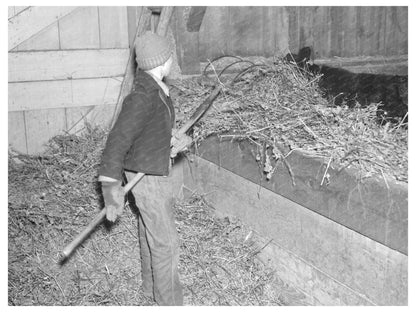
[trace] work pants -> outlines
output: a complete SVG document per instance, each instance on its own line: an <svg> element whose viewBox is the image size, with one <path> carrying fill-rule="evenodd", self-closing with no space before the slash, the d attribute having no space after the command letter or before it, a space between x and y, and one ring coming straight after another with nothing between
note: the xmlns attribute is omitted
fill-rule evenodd
<svg viewBox="0 0 416 312"><path fill-rule="evenodd" d="M143 178L131 191L134 196L136 204L139 210L139 235L141 262L142 278L142 285L145 295L153 297L158 305L183 305L183 299L182 288L179 278L178 266L179 260L179 241L173 215L174 191L172 177L168 177L145 175ZM132 172L126 172L126 176L128 181L132 180L136 174Z"/></svg>

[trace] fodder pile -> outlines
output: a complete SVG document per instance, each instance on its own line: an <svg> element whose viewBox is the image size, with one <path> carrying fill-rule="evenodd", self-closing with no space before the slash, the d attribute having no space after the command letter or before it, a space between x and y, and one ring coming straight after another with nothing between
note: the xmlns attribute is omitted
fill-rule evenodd
<svg viewBox="0 0 416 312"><path fill-rule="evenodd" d="M8 279L8 305L154 305L155 303L143 295L141 285L137 220L134 208L126 209L122 217L111 227L107 224L101 225L62 267L58 262L59 253L95 216L102 204L97 180L97 168L107 132L98 128L87 128L87 132L79 136L71 135L57 136L50 141L48 150L40 156L27 156L10 153L9 158ZM263 248L251 230L240 222L217 216L200 196L195 195L190 198L176 204L174 209L181 242L180 273L184 285L185 305L279 305L293 302L293 291L278 278L270 267L262 263L255 255Z"/></svg>
<svg viewBox="0 0 416 312"><path fill-rule="evenodd" d="M283 159L296 149L312 156L323 157L326 163L339 170L348 167L357 168L361 177L376 176L388 176L400 181L408 181L408 161L407 150L408 138L407 125L402 123L396 124L387 123L383 125L377 120L376 111L379 103L373 103L367 107L357 107L351 110L347 107L332 105L330 101L324 98L318 86L319 76L308 80L295 66L279 60L251 63L248 70L232 75L222 75L223 69L234 63L233 57L228 65L222 59L217 69L215 63L211 63L211 73L203 77L175 81L175 87L172 93L176 100L180 114L186 116L208 95L214 84L221 83L224 88L221 96L215 101L211 110L198 124L193 134L196 141L200 141L211 135L236 139L250 140L261 151L266 146L271 152L275 161ZM273 168L270 164L269 168L265 168L270 178ZM237 63L241 68L242 62Z"/></svg>

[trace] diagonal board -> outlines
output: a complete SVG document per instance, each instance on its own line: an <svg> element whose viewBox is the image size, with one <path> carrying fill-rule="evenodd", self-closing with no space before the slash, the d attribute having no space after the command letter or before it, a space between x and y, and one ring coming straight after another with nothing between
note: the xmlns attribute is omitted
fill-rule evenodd
<svg viewBox="0 0 416 312"><path fill-rule="evenodd" d="M40 31L76 9L78 7L47 7L33 6L35 7L30 7L19 14L9 19L8 24L8 52Z"/></svg>

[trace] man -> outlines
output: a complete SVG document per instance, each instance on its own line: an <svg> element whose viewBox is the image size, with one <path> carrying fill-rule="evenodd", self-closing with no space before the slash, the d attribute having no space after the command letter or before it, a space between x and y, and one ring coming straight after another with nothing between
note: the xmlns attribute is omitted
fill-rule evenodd
<svg viewBox="0 0 416 312"><path fill-rule="evenodd" d="M138 171L146 174L141 182L133 188L132 193L139 208L139 234L143 288L145 295L151 297L160 305L183 305L182 287L179 280L178 268L179 256L179 243L172 210L173 198L173 189L170 174L170 157L174 157L179 150L175 147L179 142L182 147L191 139L186 136L172 138L172 129L175 124L175 113L169 94L169 87L161 80L169 74L172 63L172 47L167 39L149 32L136 39L136 60L138 65L133 90L125 99L117 120L108 136L99 171L99 180L102 184L102 191L107 211L106 218L113 223L122 212L124 205L124 197L122 185L122 172L131 181ZM174 146L171 151L171 140Z"/></svg>

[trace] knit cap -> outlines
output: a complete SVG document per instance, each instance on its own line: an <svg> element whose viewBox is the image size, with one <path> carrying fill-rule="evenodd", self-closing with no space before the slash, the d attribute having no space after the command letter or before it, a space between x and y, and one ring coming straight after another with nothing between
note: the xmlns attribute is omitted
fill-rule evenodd
<svg viewBox="0 0 416 312"><path fill-rule="evenodd" d="M172 53L172 49L169 41L164 37L158 35L149 31L147 31L142 35L137 38L135 46L136 57L136 61L140 69L145 70L149 70L163 64L168 60Z"/></svg>

